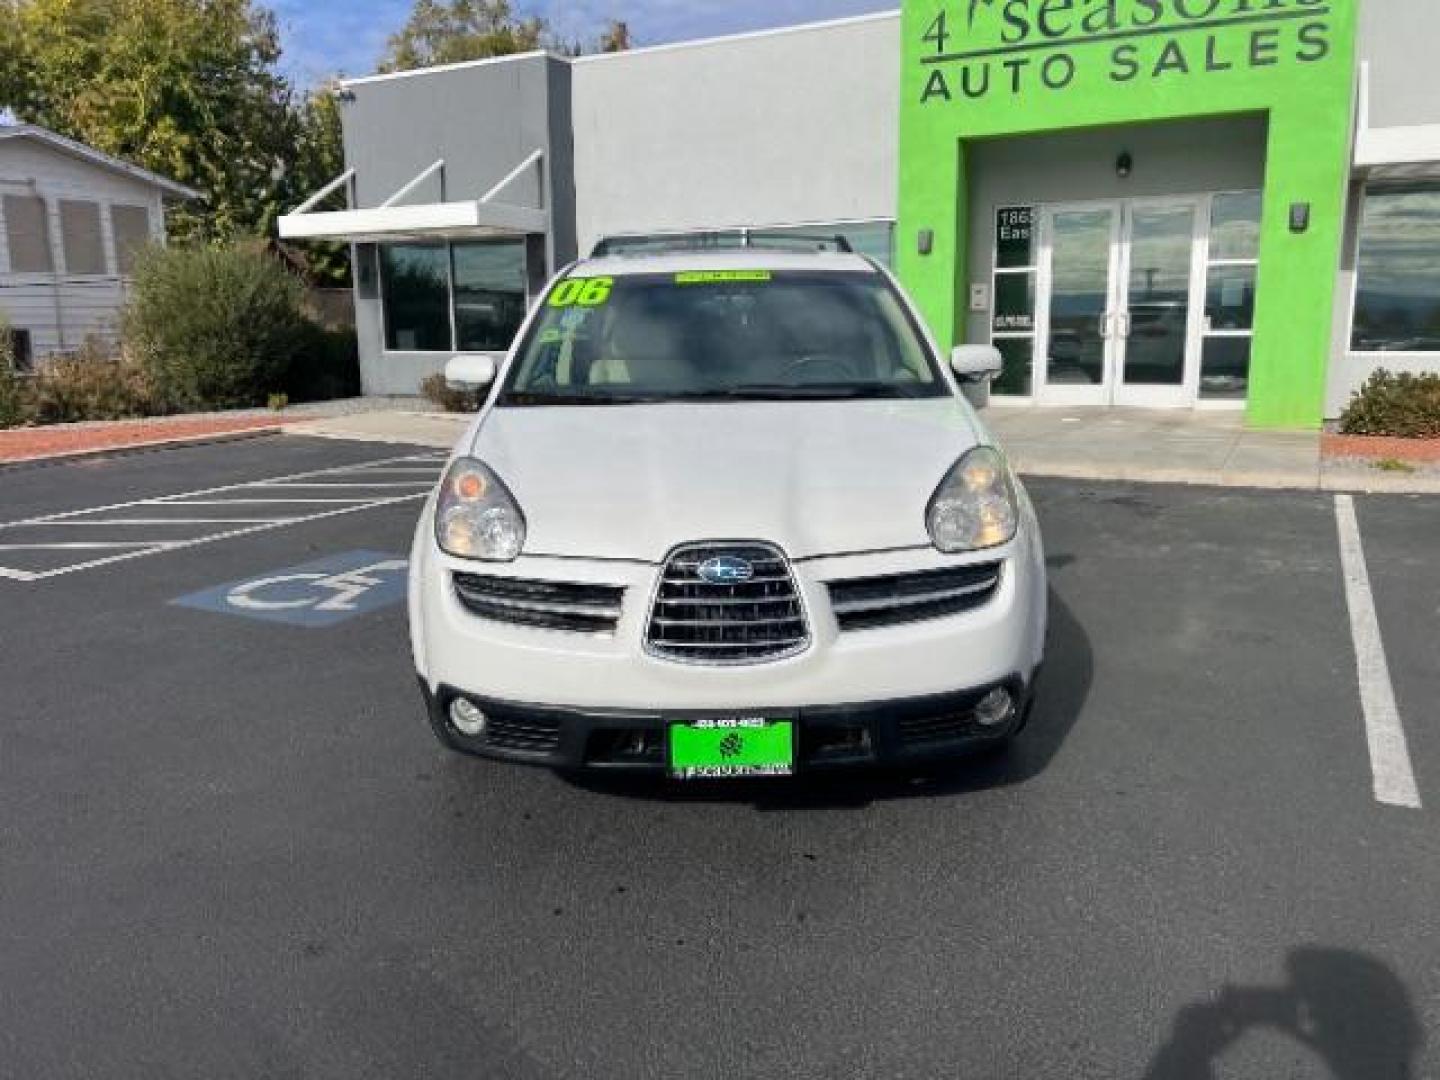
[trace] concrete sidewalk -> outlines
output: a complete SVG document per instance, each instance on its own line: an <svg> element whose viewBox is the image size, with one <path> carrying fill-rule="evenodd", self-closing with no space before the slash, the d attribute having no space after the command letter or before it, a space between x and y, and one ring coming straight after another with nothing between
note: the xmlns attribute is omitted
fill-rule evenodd
<svg viewBox="0 0 1440 1080"><path fill-rule="evenodd" d="M448 450L454 446L473 417L469 414L450 414L407 409L346 415L286 426L287 434L365 442L416 445Z"/></svg>
<svg viewBox="0 0 1440 1080"><path fill-rule="evenodd" d="M1156 411L1001 407L984 409L982 416L1022 474L1083 479L1173 483L1270 489L1416 493L1440 493L1440 470L1419 468L1412 472L1385 472L1369 462L1323 457L1320 432L1282 432L1249 430L1240 412Z"/></svg>

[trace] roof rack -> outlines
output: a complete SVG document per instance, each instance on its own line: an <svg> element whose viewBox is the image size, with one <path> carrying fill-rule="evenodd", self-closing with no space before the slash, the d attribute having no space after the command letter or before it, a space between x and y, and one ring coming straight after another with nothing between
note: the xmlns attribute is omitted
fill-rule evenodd
<svg viewBox="0 0 1440 1080"><path fill-rule="evenodd" d="M728 229L681 233L629 234L604 237L597 242L590 257L617 256L715 250L761 249L781 251L853 253L853 247L844 235L806 232L792 230Z"/></svg>

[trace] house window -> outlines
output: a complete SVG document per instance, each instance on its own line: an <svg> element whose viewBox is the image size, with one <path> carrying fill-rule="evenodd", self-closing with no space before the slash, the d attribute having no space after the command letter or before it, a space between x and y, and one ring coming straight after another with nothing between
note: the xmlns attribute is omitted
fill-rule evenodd
<svg viewBox="0 0 1440 1080"><path fill-rule="evenodd" d="M9 335L11 366L14 371L20 373L28 373L33 371L34 364L33 347L31 333L28 329L10 329Z"/></svg>
<svg viewBox="0 0 1440 1080"><path fill-rule="evenodd" d="M48 223L47 207L43 197L26 195L4 195L3 207L10 258L11 273L52 273L54 266Z"/></svg>
<svg viewBox="0 0 1440 1080"><path fill-rule="evenodd" d="M145 206L117 205L111 205L112 234L116 255L118 273L128 276L132 273L139 253L151 242L151 234L149 212Z"/></svg>
<svg viewBox="0 0 1440 1080"><path fill-rule="evenodd" d="M1248 393L1248 380L1251 362L1263 195L1259 192L1219 193L1212 200L1208 247L1205 312L1199 393L1200 399L1213 401L1244 400Z"/></svg>
<svg viewBox="0 0 1440 1080"><path fill-rule="evenodd" d="M107 272L98 203L87 201L61 200L59 204L64 257L66 272L73 275L102 275Z"/></svg>
<svg viewBox="0 0 1440 1080"><path fill-rule="evenodd" d="M390 244L380 247L386 349L404 352L445 351L503 351L509 348L525 317L527 306L527 265L524 239L443 244Z"/></svg>
<svg viewBox="0 0 1440 1080"><path fill-rule="evenodd" d="M1369 190L1366 194L1361 224L1352 342L1355 352L1440 352L1440 185L1431 184Z"/></svg>

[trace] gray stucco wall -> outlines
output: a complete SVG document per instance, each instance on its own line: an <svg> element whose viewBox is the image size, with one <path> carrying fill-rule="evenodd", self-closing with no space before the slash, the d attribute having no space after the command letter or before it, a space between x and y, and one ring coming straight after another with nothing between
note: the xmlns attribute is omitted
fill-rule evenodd
<svg viewBox="0 0 1440 1080"><path fill-rule="evenodd" d="M568 63L557 58L536 54L346 83L354 98L342 111L346 163L356 169L358 207L376 207L437 159L445 159L444 200L478 199L537 148L546 152L547 192L553 214L563 225L552 232L552 260L573 258L573 188L568 127ZM375 281L373 246L357 247L356 309L362 377L367 394L413 394L424 377L442 370L450 354L385 351L381 306ZM500 197L506 202L530 206L542 205L541 182L534 173L526 173ZM407 203L443 201L439 176L429 179L406 198Z"/></svg>
<svg viewBox="0 0 1440 1080"><path fill-rule="evenodd" d="M1440 43L1440 3L1435 0L1360 0L1359 49L1361 59L1369 61L1370 123L1376 127L1440 124L1440 73L1436 66L1436 53Z"/></svg>
<svg viewBox="0 0 1440 1080"><path fill-rule="evenodd" d="M1051 202L1203 193L1230 190L1259 189L1263 187L1267 122L1261 115L1186 122L1070 131L1050 135L977 141L967 145L970 206L969 282L987 284L991 281L996 210L1000 207ZM966 339L977 344L990 341L990 314L970 314ZM1116 175L1115 162L1122 151L1129 151L1134 161L1132 176L1123 180Z"/></svg>
<svg viewBox="0 0 1440 1080"><path fill-rule="evenodd" d="M900 59L899 16L889 16L576 61L572 66L578 234L582 255L602 236L615 233L894 217L896 211Z"/></svg>

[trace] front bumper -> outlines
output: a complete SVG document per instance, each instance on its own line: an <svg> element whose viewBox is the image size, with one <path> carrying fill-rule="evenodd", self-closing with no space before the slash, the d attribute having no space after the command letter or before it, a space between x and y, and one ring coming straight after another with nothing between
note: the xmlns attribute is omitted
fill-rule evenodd
<svg viewBox="0 0 1440 1080"><path fill-rule="evenodd" d="M1016 676L998 683L948 694L858 704L788 707L774 711L797 722L796 769L803 772L843 767L910 764L957 754L1013 737L1025 723L1033 687ZM433 728L458 749L486 757L565 770L658 773L666 771L666 724L686 719L685 711L571 708L518 703L463 694L485 711L488 721L484 735L471 738L458 733L447 721L448 706L461 692L444 685L433 691L422 677L420 682ZM999 685L1009 690L1016 704L1008 721L999 727L983 728L971 716L976 703ZM747 707L741 711L751 714L766 711Z"/></svg>

